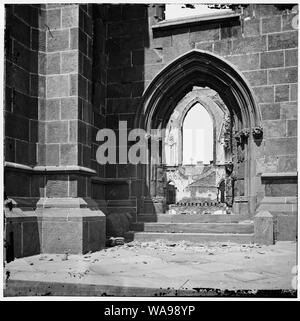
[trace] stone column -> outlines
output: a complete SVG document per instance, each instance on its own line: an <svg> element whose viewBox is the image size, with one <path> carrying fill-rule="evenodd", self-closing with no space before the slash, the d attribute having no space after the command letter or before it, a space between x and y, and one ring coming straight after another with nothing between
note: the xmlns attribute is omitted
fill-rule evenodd
<svg viewBox="0 0 300 321"><path fill-rule="evenodd" d="M92 40L93 25L91 9L91 5L48 4L41 8L41 24L45 31L45 44L39 48L39 82L40 86L39 99L39 132L37 165L34 169L38 173L37 178L41 197L37 204L38 212L42 219L42 251L47 253L54 252L58 253L66 251L76 253L99 249L104 246L105 238L105 217L91 198L91 177L97 173L95 169L91 169L92 117Z"/></svg>

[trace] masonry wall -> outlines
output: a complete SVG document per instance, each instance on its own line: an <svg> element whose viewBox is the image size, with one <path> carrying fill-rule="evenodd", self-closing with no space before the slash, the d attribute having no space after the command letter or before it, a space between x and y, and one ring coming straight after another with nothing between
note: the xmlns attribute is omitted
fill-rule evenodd
<svg viewBox="0 0 300 321"><path fill-rule="evenodd" d="M30 167L16 171L15 166L7 166L6 177L6 191L9 196L38 198L43 197L85 197L91 195L90 175L79 173L73 174L65 170L73 166L87 168L93 174L103 175L103 168L99 167L95 160L95 148L92 143L98 129L104 127L103 104L92 106L93 92L92 66L93 62L93 16L92 5L78 5L49 4L45 5L7 5L6 44L6 72L5 157L6 161ZM42 170L51 168L55 169L47 175L43 175ZM105 91L101 90L104 97Z"/></svg>
<svg viewBox="0 0 300 321"><path fill-rule="evenodd" d="M41 197L56 198L92 197L99 203L104 200L110 214L129 213L132 220L137 220L137 214L154 211L156 204L144 202L144 196L150 194L144 183L142 167L129 164L117 164L99 165L96 160L97 147L96 134L98 130L105 127L118 130L118 121L126 120L130 130L144 91L157 74L174 59L194 49L210 52L221 57L243 74L254 94L261 113L264 136L260 146L253 146L252 155L256 160L257 203L267 197L296 197L296 176L284 177L285 173L296 172L297 138L297 66L298 30L295 30L292 22L295 15L291 10L284 10L271 5L250 5L243 9L240 20L217 20L163 29L151 28L160 22L159 6L150 4L122 5L49 4L45 5L7 5L7 16L5 64L6 71L5 106L5 159L6 163L5 190L9 196L33 199L36 203ZM266 173L283 175L281 181L261 175ZM52 171L44 173L45 168Z"/></svg>
<svg viewBox="0 0 300 321"><path fill-rule="evenodd" d="M5 159L7 162L16 163L24 165L36 165L37 161L36 144L39 138L38 111L38 107L39 103L38 98L39 94L38 71L38 50L41 39L39 39L39 10L37 6L31 5L22 5L18 6L8 5L6 8L5 52L5 100L4 107L5 129L5 139L4 143L5 149ZM30 179L26 173L17 173L13 171L8 171L5 176L6 192L12 195L25 196L31 196L31 191Z"/></svg>
<svg viewBox="0 0 300 321"><path fill-rule="evenodd" d="M296 196L296 186L295 181L284 181L280 184L268 181L267 188L260 178L261 174L267 172L296 172L297 134L297 78L298 32L293 26L292 21L296 14L289 10L279 9L272 5L250 5L243 10L240 21L204 22L192 26L188 25L156 30L151 28L158 23L156 6L150 5L140 6L116 5L109 8L113 13L113 19L108 20L108 47L109 63L114 62L108 69L107 106L107 124L114 128L118 119L128 119L129 123L133 118L136 103L140 101L142 93L157 74L168 64L173 60L193 49L204 50L222 57L236 68L247 80L254 94L262 116L262 125L264 129L264 137L261 145L254 147L253 154L256 159L257 187L257 198L258 202L266 195L274 197ZM117 165L107 177L120 177L119 169L123 166ZM122 174L129 178L136 174L132 172Z"/></svg>

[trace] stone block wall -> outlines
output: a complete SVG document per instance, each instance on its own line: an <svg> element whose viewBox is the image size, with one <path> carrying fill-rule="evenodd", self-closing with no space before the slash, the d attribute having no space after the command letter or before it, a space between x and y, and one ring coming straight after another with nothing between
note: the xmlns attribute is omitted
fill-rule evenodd
<svg viewBox="0 0 300 321"><path fill-rule="evenodd" d="M112 18L108 20L107 47L108 55L107 102L107 126L115 128L118 120L132 120L136 105L141 100L143 92L156 75L168 64L182 55L194 49L210 52L221 57L239 71L247 81L251 90L254 94L261 114L264 131L264 136L261 145L253 145L253 155L256 159L257 189L257 198L259 202L270 189L265 190L260 178L261 173L268 172L287 172L296 171L297 139L297 80L298 30L294 28L293 20L297 14L291 10L278 9L275 5L248 5L241 13L241 19L203 22L196 25L179 25L168 28L155 28L158 22L156 15L157 11L155 5L112 5L108 8ZM106 177L118 178L120 170L123 165L118 164L106 173ZM126 174L129 179L132 174Z"/></svg>
<svg viewBox="0 0 300 321"><path fill-rule="evenodd" d="M6 5L6 67L5 134L6 138L5 145L5 190L8 196L14 199L16 207L29 212L35 217L37 207L41 208L41 223L43 227L38 236L43 235L41 251L63 251L64 244L57 241L64 236L70 238L74 244L73 252L79 253L102 248L105 242L105 217L96 204L90 200L91 194L91 176L97 174L101 175L98 168L93 169L92 158L92 138L99 127L105 126L94 121L92 101L93 84L92 80L93 52L93 5L79 4L43 4L39 5ZM56 220L55 213L59 208L63 217L59 237L55 239L54 227ZM80 233L76 232L71 223L67 224L70 216L75 216L76 226ZM12 235L18 238L18 230L13 228ZM95 109L101 110L101 106L96 104ZM47 199L53 200L45 205Z"/></svg>
<svg viewBox="0 0 300 321"><path fill-rule="evenodd" d="M118 121L127 121L127 132L133 127L133 121L147 87L160 71L178 57L195 49L202 50L217 55L233 66L247 81L260 110L264 135L261 144L251 145L251 157L256 158L256 186L258 203L265 197L278 197L295 196L295 179L283 181L282 186L260 178L263 173L290 173L296 171L297 156L297 77L298 31L294 27L295 11L279 9L273 5L248 5L240 13L242 19L227 19L201 22L196 24L174 25L169 28L156 28L159 21L157 5L137 4L96 5L78 4L48 4L44 5L8 5L6 10L5 95L5 159L6 163L5 180L5 190L10 197L29 198L35 203L41 198L62 198L91 197L108 205L108 214L127 210L135 221L138 214L153 212L156 205L143 197L150 194L145 185L145 171L143 166L122 163L101 165L96 162L96 152L99 144L96 140L97 130L106 127L118 131ZM122 141L117 140L117 147L128 149Z"/></svg>
<svg viewBox="0 0 300 321"><path fill-rule="evenodd" d="M37 6L33 5L6 5L5 53L5 72L6 76L5 89L4 117L5 119L5 136L4 145L5 160L8 162L26 165L36 165L37 160L36 149L36 144L38 141L39 124L38 126L38 98L39 94L38 71L38 43L44 40L39 38L39 10ZM21 196L30 196L30 188L28 176L24 173L19 176L15 173L9 173L10 177L5 177L5 181L8 185L9 192Z"/></svg>

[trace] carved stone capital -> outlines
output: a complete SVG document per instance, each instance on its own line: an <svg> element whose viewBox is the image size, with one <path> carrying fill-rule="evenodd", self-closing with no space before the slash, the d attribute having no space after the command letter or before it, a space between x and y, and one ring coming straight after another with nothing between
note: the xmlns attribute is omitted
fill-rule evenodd
<svg viewBox="0 0 300 321"><path fill-rule="evenodd" d="M263 130L262 126L255 126L257 127L253 127L252 130L252 134L255 140L256 139L261 139L263 135Z"/></svg>
<svg viewBox="0 0 300 321"><path fill-rule="evenodd" d="M250 133L250 129L248 128L243 128L240 132L240 137L243 139L247 139L249 137Z"/></svg>

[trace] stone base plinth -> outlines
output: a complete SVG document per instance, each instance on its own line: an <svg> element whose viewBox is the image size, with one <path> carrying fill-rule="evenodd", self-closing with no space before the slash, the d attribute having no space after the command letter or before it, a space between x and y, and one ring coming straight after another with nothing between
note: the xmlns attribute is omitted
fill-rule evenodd
<svg viewBox="0 0 300 321"><path fill-rule="evenodd" d="M100 210L80 209L67 208L65 209L42 209L41 229L42 241L41 253L64 253L66 252L74 254L86 253L90 251L96 251L102 249L105 245L106 229L105 225L106 225L105 215Z"/></svg>
<svg viewBox="0 0 300 321"><path fill-rule="evenodd" d="M36 210L25 211L24 208L14 208L10 211L6 209L6 226L7 258L11 259L44 253L53 253L62 254L66 252L74 254L83 254L88 252L101 250L105 246L106 232L106 216L97 206L92 200L81 199L77 198L71 199L51 199L41 199L37 204Z"/></svg>

